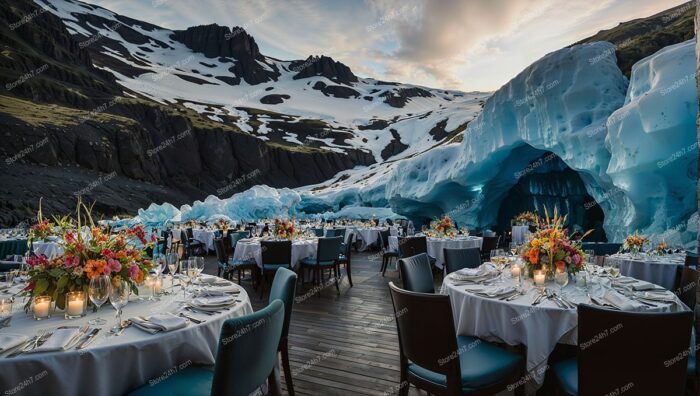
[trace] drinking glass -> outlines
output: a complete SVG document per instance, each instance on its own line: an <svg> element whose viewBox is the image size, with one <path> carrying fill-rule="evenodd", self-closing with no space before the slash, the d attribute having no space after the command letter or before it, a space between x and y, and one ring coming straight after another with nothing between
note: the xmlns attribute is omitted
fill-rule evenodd
<svg viewBox="0 0 700 396"><path fill-rule="evenodd" d="M111 287L111 280L109 276L105 275L101 275L95 277L90 280L88 288L88 293L90 300L95 306L97 311L106 302L110 295ZM102 326L107 322L99 316L87 322L91 325Z"/></svg>
<svg viewBox="0 0 700 396"><path fill-rule="evenodd" d="M518 250L518 245L516 243L512 242L510 244L510 253L514 256L515 256Z"/></svg>
<svg viewBox="0 0 700 396"><path fill-rule="evenodd" d="M164 255L160 254L154 254L153 258L154 270L158 276L159 275L161 274L163 270L165 265L164 264L165 259Z"/></svg>
<svg viewBox="0 0 700 396"><path fill-rule="evenodd" d="M171 287L174 287L174 280L175 272L177 271L178 267L178 261L179 257L177 253L173 252L171 252L166 256L166 260L169 272L171 276Z"/></svg>
<svg viewBox="0 0 700 396"><path fill-rule="evenodd" d="M556 270L555 268L554 279L556 284L559 285L560 295L563 295L563 291L564 287L568 284L569 280L569 275L566 269L562 269L558 268Z"/></svg>
<svg viewBox="0 0 700 396"><path fill-rule="evenodd" d="M195 258L191 258L188 262L187 267L187 275L190 281L190 283L194 283L194 282L197 278L199 275L199 271L197 263L197 261Z"/></svg>
<svg viewBox="0 0 700 396"><path fill-rule="evenodd" d="M196 268L198 272L198 276L200 276L204 270L205 268L205 262L204 257L194 257L194 260Z"/></svg>
<svg viewBox="0 0 700 396"><path fill-rule="evenodd" d="M130 291L130 285L124 280L120 281L112 282L109 294L109 299L111 304L117 311L116 318L117 322L111 331L116 335L119 335L119 330L123 329L122 316L122 309L128 302Z"/></svg>

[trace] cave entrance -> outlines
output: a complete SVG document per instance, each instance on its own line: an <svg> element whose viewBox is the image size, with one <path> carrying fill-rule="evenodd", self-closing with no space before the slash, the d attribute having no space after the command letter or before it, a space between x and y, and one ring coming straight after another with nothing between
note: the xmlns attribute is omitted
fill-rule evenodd
<svg viewBox="0 0 700 396"><path fill-rule="evenodd" d="M543 209L545 205L550 212L556 205L561 213L568 214L568 228L571 233L576 225L583 230L595 229L593 233L587 237L585 241L607 241L603 227L604 213L593 197L588 194L583 181L578 173L566 165L558 156L550 152L543 152L543 154L518 173L518 182L508 190L500 205L497 220L497 231L502 232L509 228L511 220L514 216L524 211L532 211L544 216Z"/></svg>

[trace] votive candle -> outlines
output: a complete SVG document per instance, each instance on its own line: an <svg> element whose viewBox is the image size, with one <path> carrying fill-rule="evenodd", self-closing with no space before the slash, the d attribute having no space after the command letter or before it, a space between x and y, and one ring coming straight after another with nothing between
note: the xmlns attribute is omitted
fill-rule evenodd
<svg viewBox="0 0 700 396"><path fill-rule="evenodd" d="M34 302L33 309L34 318L38 320L49 318L50 313L51 297L49 296L39 296L34 298Z"/></svg>
<svg viewBox="0 0 700 396"><path fill-rule="evenodd" d="M545 285L545 280L546 276L544 271L540 270L534 272L534 281L536 286L540 286L540 287Z"/></svg>

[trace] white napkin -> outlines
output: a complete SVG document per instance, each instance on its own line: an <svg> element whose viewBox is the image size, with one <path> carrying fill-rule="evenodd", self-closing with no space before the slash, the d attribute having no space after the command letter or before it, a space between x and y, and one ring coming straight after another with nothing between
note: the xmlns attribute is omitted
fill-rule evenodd
<svg viewBox="0 0 700 396"><path fill-rule="evenodd" d="M204 288L198 295L202 297L209 296L223 296L233 294L239 294L241 289L236 286L232 285L230 286L211 288Z"/></svg>
<svg viewBox="0 0 700 396"><path fill-rule="evenodd" d="M476 285L472 285L470 286L466 286L464 290L477 294L484 295L490 297L497 297L512 293L516 290L513 286L495 287L487 288L482 286Z"/></svg>
<svg viewBox="0 0 700 396"><path fill-rule="evenodd" d="M645 292L640 295L640 298L647 300L657 301L664 302L676 302L675 294L668 292L669 293L663 292L665 293L657 292Z"/></svg>
<svg viewBox="0 0 700 396"><path fill-rule="evenodd" d="M166 332L186 327L187 323L187 319L168 313L161 313L150 316L147 321L137 317L128 319L138 328L152 334L159 332Z"/></svg>
<svg viewBox="0 0 700 396"><path fill-rule="evenodd" d="M73 328L67 328L65 329L56 329L53 333L42 345L38 347L26 352L27 353L61 351L65 350L79 338L82 334L79 329Z"/></svg>
<svg viewBox="0 0 700 396"><path fill-rule="evenodd" d="M485 278L493 276L498 274L498 271L489 264L483 264L476 268L464 268L457 271L453 273L453 278L457 280L472 280L480 278Z"/></svg>
<svg viewBox="0 0 700 396"><path fill-rule="evenodd" d="M643 281L640 281L633 285L632 286L633 290L638 291L658 290L662 290L663 288L657 286L651 283Z"/></svg>
<svg viewBox="0 0 700 396"><path fill-rule="evenodd" d="M7 351L20 345L28 341L29 337L19 334L11 334L0 334L0 353Z"/></svg>
<svg viewBox="0 0 700 396"><path fill-rule="evenodd" d="M610 290L606 290L604 294L602 299L607 303L621 310L626 311L638 311L644 309L644 305L629 299L619 293Z"/></svg>
<svg viewBox="0 0 700 396"><path fill-rule="evenodd" d="M196 298L192 301L192 305L196 307L224 307L232 305L235 301L235 297L228 295L223 295L221 296L209 296Z"/></svg>
<svg viewBox="0 0 700 396"><path fill-rule="evenodd" d="M229 281L224 279L212 276L204 276L199 279L197 283L204 285L221 286L229 286L233 283Z"/></svg>

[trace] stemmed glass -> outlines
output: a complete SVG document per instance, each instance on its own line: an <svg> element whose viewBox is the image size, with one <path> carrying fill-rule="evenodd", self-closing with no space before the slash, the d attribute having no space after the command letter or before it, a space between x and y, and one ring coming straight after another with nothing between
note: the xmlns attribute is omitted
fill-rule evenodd
<svg viewBox="0 0 700 396"><path fill-rule="evenodd" d="M203 273L205 266L205 262L204 257L194 257L193 259L195 263L195 266L198 272L198 276L201 276L202 272Z"/></svg>
<svg viewBox="0 0 700 396"><path fill-rule="evenodd" d="M173 252L170 252L166 257L166 261L170 275L171 275L171 287L174 287L174 281L175 273L178 267L178 261L179 257L177 253Z"/></svg>
<svg viewBox="0 0 700 396"><path fill-rule="evenodd" d="M198 263L198 261L196 257L192 257L188 262L187 269L187 275L189 278L191 284L194 284L194 282L198 277L200 273Z"/></svg>
<svg viewBox="0 0 700 396"><path fill-rule="evenodd" d="M91 301L96 307L97 311L106 302L110 295L111 287L111 280L109 276L105 275L101 275L95 277L90 280L88 288L88 294ZM87 322L91 325L102 326L107 322L99 316Z"/></svg>
<svg viewBox="0 0 700 396"><path fill-rule="evenodd" d="M514 256L515 256L518 250L518 246L515 242L511 242L510 245L510 253Z"/></svg>
<svg viewBox="0 0 700 396"><path fill-rule="evenodd" d="M563 295L563 288L568 284L569 280L569 275L566 269L567 268L557 268L555 269L554 278L555 282L559 287L560 295L564 296Z"/></svg>
<svg viewBox="0 0 700 396"><path fill-rule="evenodd" d="M156 275L160 276L164 268L164 263L165 259L164 255L160 254L154 254L153 257L154 270L156 273Z"/></svg>
<svg viewBox="0 0 700 396"><path fill-rule="evenodd" d="M113 282L110 289L109 298L111 304L117 311L116 318L117 322L111 331L116 335L119 335L119 330L123 329L122 316L122 309L128 302L130 291L130 286L126 281L122 280L122 281Z"/></svg>

